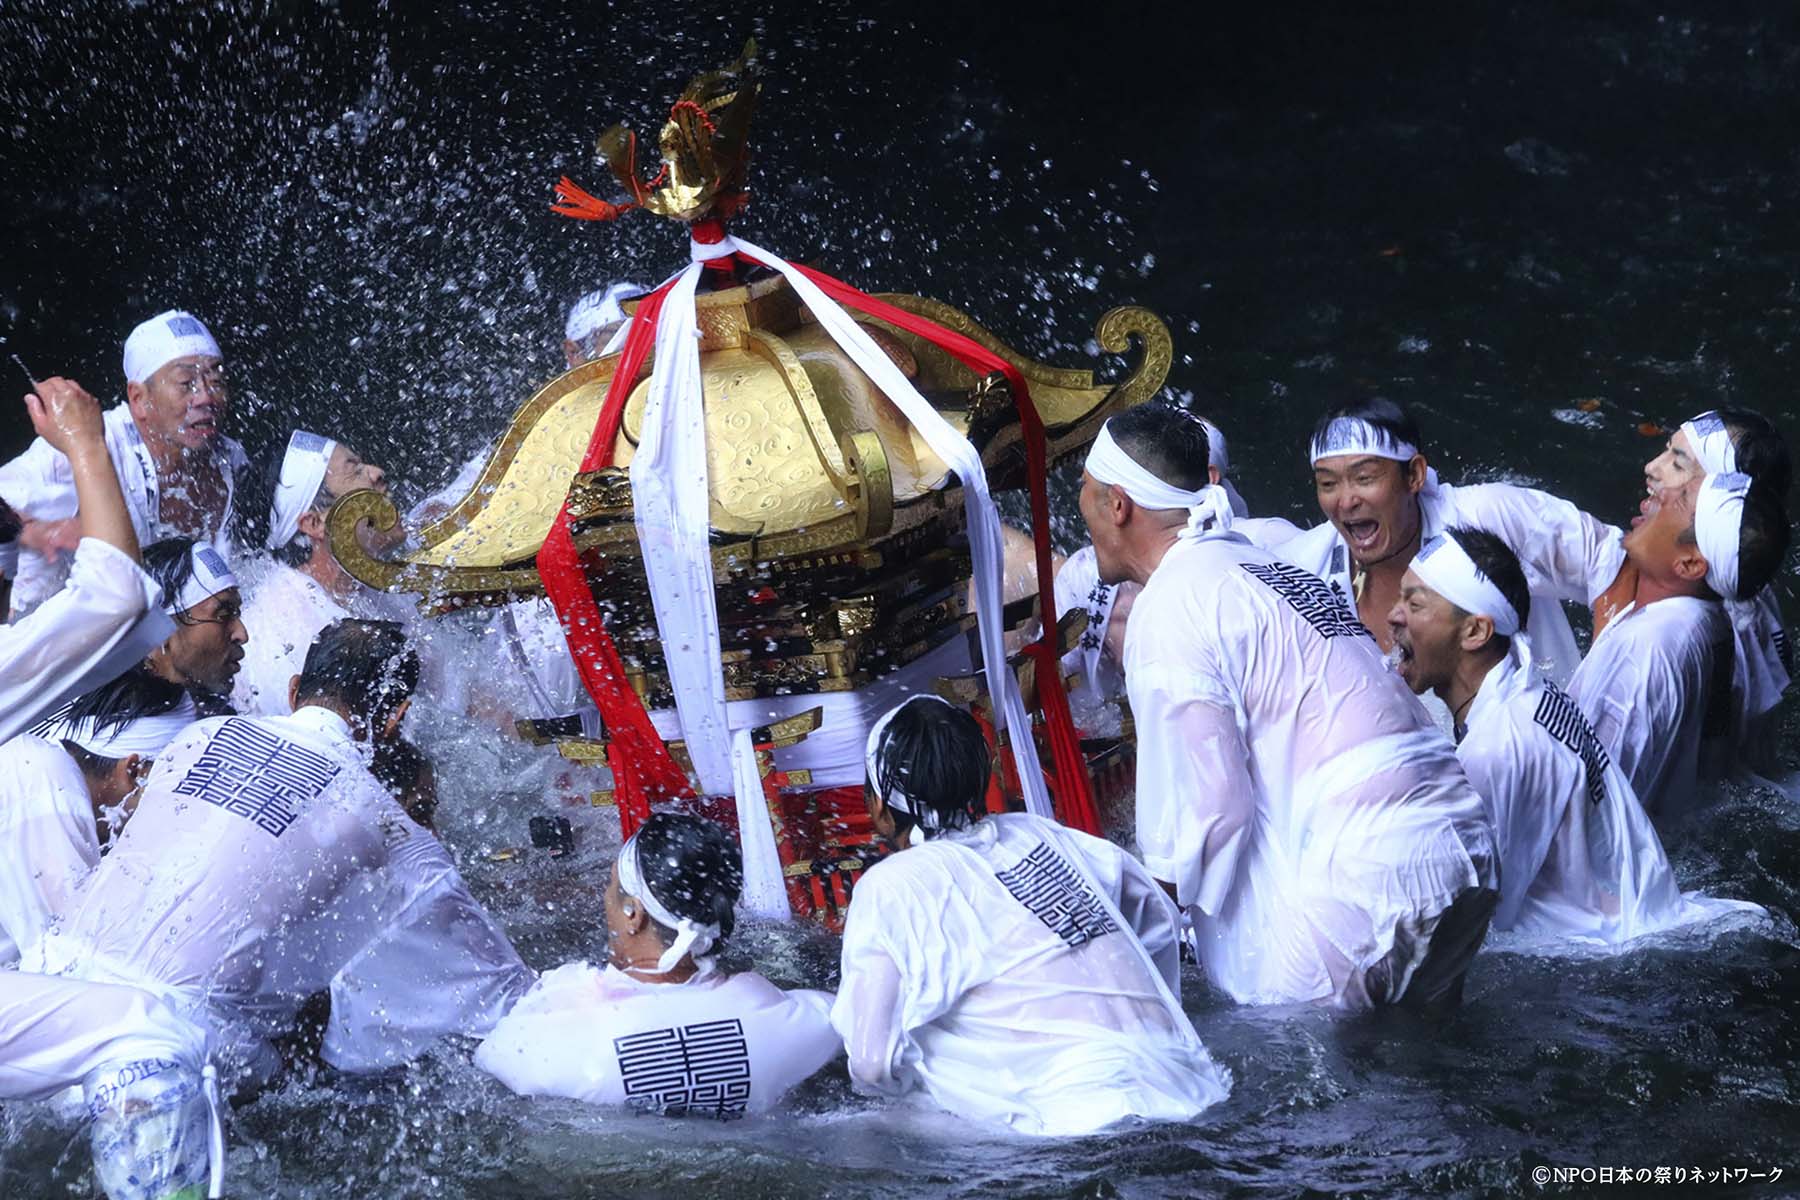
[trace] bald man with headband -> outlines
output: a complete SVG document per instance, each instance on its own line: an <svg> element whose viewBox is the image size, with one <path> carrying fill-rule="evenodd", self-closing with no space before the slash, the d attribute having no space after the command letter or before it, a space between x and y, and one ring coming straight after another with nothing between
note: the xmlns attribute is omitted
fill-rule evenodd
<svg viewBox="0 0 1800 1200"><path fill-rule="evenodd" d="M1143 585L1125 641L1125 676L1138 733L1137 838L1147 867L1190 912L1199 958L1216 986L1243 1003L1320 1002L1352 1010L1393 1003L1435 1007L1454 1005L1495 903L1498 863L1489 819L1446 740L1384 660L1368 631L1318 577L1279 560L1233 533L1230 499L1208 480L1206 442L1180 416L1148 405L1112 417L1087 459L1080 504L1093 538L1102 580Z"/></svg>

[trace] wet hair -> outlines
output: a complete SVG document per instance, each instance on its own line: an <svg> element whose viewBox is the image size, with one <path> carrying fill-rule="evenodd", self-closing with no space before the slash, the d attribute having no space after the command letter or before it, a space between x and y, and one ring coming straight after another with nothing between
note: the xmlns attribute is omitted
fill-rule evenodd
<svg viewBox="0 0 1800 1200"><path fill-rule="evenodd" d="M1745 409L1718 409L1717 413L1731 439L1738 471L1767 486L1776 500L1785 508L1790 492L1792 480L1791 456L1786 441L1772 423L1760 413Z"/></svg>
<svg viewBox="0 0 1800 1200"><path fill-rule="evenodd" d="M144 571L160 585L166 603L174 603L193 575L192 553L196 539L178 536L164 539L143 548L141 558Z"/></svg>
<svg viewBox="0 0 1800 1200"><path fill-rule="evenodd" d="M979 725L970 713L948 704L921 698L904 704L891 719L876 763L878 776L873 782L882 798L901 792L915 816L888 808L901 830L919 824L918 816L929 810L935 820L927 829L954 830L967 828L985 814L985 797L992 770L991 752Z"/></svg>
<svg viewBox="0 0 1800 1200"><path fill-rule="evenodd" d="M1157 401L1125 409L1108 419L1106 428L1121 450L1152 474L1173 486L1185 490L1197 490L1210 484L1210 445L1204 426L1191 410L1163 401Z"/></svg>
<svg viewBox="0 0 1800 1200"><path fill-rule="evenodd" d="M718 823L690 815L666 812L653 814L636 833L638 865L646 888L652 891L656 900L673 915L702 924L717 924L722 941L734 929L734 912L744 884L741 851L732 836ZM672 944L678 933L651 919L665 945Z"/></svg>
<svg viewBox="0 0 1800 1200"><path fill-rule="evenodd" d="M1450 526L1446 530L1462 547L1479 572L1491 582L1515 611L1523 628L1529 622L1531 601L1530 589L1521 564L1516 554L1500 537L1488 531L1468 526ZM1490 642L1503 654L1510 648L1511 638L1496 632ZM1453 604L1460 616L1469 615Z"/></svg>
<svg viewBox="0 0 1800 1200"><path fill-rule="evenodd" d="M286 441L265 446L242 472L238 491L246 501L236 506L236 539L239 546L257 549L265 548L270 529L271 511L287 449ZM310 559L313 549L312 538L297 532L285 545L268 550L271 559L286 566L299 568ZM309 508L316 511L328 507L333 498L323 483Z"/></svg>
<svg viewBox="0 0 1800 1200"><path fill-rule="evenodd" d="M1417 422L1411 414L1393 401L1378 397L1339 405L1327 411L1316 424L1309 441L1309 452L1311 446L1326 441L1330 425L1341 418L1366 422L1395 443L1407 443L1424 452L1425 445ZM1407 464L1399 463L1400 468L1404 471Z"/></svg>
<svg viewBox="0 0 1800 1200"><path fill-rule="evenodd" d="M10 542L16 539L21 535L23 528L23 520L6 502L3 498L0 498L0 543Z"/></svg>
<svg viewBox="0 0 1800 1200"><path fill-rule="evenodd" d="M187 694L182 686L156 676L144 664L138 664L116 678L76 698L58 710L40 726L65 720L72 724L91 720L96 733L105 734L143 718L163 715L178 708Z"/></svg>
<svg viewBox="0 0 1800 1200"><path fill-rule="evenodd" d="M378 740L374 750L370 771L416 823L429 828L435 815L436 797L421 790L419 786L421 775L429 770L429 762L415 745L403 738Z"/></svg>
<svg viewBox="0 0 1800 1200"><path fill-rule="evenodd" d="M1791 529L1780 495L1760 478L1754 478L1745 498L1740 529L1739 558L1739 594L1744 597L1754 596L1772 581L1780 569L1789 548Z"/></svg>
<svg viewBox="0 0 1800 1200"><path fill-rule="evenodd" d="M381 723L413 693L420 676L420 662L397 621L341 619L324 627L308 650L299 677L295 707L309 700L330 700L367 719L372 726Z"/></svg>

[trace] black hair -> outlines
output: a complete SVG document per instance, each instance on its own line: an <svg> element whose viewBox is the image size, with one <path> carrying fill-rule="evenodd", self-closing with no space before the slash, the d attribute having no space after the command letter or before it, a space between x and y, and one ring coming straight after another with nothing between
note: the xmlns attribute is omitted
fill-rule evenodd
<svg viewBox="0 0 1800 1200"><path fill-rule="evenodd" d="M435 813L436 797L421 790L419 783L422 774L429 769L429 762L415 745L404 738L381 739L376 744L370 769L372 774L406 811L409 817L422 826L430 827Z"/></svg>
<svg viewBox="0 0 1800 1200"><path fill-rule="evenodd" d="M192 552L196 543L194 538L175 536L158 541L142 549L141 560L145 572L161 587L165 603L174 604L184 588L193 576Z"/></svg>
<svg viewBox="0 0 1800 1200"><path fill-rule="evenodd" d="M1529 585L1518 557L1505 541L1491 532L1470 526L1449 526L1445 531L1459 543L1479 572L1489 580L1513 608L1523 628L1529 621L1531 601ZM1510 637L1496 633L1491 641L1504 654L1510 647Z"/></svg>
<svg viewBox="0 0 1800 1200"><path fill-rule="evenodd" d="M1395 447L1406 443L1423 451L1424 444L1417 421L1409 412L1390 400L1377 397L1336 406L1329 410L1315 425L1309 444L1309 457L1315 459L1329 454L1332 440L1329 436L1332 423L1341 419L1361 421L1373 426L1381 436Z"/></svg>
<svg viewBox="0 0 1800 1200"><path fill-rule="evenodd" d="M241 474L238 492L244 501L235 505L236 539L239 546L259 550L266 547L272 516L272 508L287 450L287 441L263 446ZM296 568L306 563L313 553L312 538L297 532L286 544L268 550L269 556L279 563ZM328 507L333 498L322 482L318 493L310 508Z"/></svg>
<svg viewBox="0 0 1800 1200"><path fill-rule="evenodd" d="M182 686L155 675L143 664L137 664L116 678L76 698L59 709L35 728L42 730L63 721L73 724L92 721L95 732L102 734L125 726L139 719L163 715L178 708L187 694Z"/></svg>
<svg viewBox="0 0 1800 1200"><path fill-rule="evenodd" d="M717 924L721 941L732 932L735 922L734 910L744 885L741 853L733 837L718 823L687 814L664 812L653 814L636 832L637 860L644 887L652 891L656 900L673 915L702 924ZM676 934L652 919L665 945L672 944Z"/></svg>
<svg viewBox="0 0 1800 1200"><path fill-rule="evenodd" d="M1740 528L1739 559L1739 596L1749 598L1771 583L1786 557L1791 535L1790 525L1779 493L1760 478L1753 478L1745 498Z"/></svg>
<svg viewBox="0 0 1800 1200"><path fill-rule="evenodd" d="M898 826L910 829L926 811L933 815L936 830L965 829L985 813L984 801L992 770L991 752L979 724L968 712L928 697L916 697L902 705L888 724L876 764L877 776L872 782L883 799L897 792L905 796L913 816L890 808Z"/></svg>
<svg viewBox="0 0 1800 1200"><path fill-rule="evenodd" d="M308 700L332 700L366 719L372 727L380 724L414 692L421 674L418 655L409 647L402 626L392 621L341 619L324 627L308 650L299 677L295 707Z"/></svg>
<svg viewBox="0 0 1800 1200"><path fill-rule="evenodd" d="M1792 462L1787 442L1773 424L1761 414L1748 409L1719 409L1716 413L1724 425L1733 445L1737 471L1766 486L1784 510L1790 493L1792 478Z"/></svg>
<svg viewBox="0 0 1800 1200"><path fill-rule="evenodd" d="M1125 409L1108 419L1106 428L1121 450L1153 475L1176 488L1193 491L1210 484L1210 444L1203 426L1191 410L1163 401L1156 401Z"/></svg>

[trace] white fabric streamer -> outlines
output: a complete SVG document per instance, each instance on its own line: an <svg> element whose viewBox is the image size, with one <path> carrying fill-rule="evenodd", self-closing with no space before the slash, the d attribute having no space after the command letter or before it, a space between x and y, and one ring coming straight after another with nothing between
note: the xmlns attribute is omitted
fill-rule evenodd
<svg viewBox="0 0 1800 1200"><path fill-rule="evenodd" d="M190 313L180 310L170 310L142 322L128 336L123 349L123 370L128 382L142 383L163 366L177 359L192 356L223 357L220 348L204 324Z"/></svg>
<svg viewBox="0 0 1800 1200"><path fill-rule="evenodd" d="M178 595L164 604L164 611L172 616L189 611L219 593L240 586L237 579L221 555L208 542L195 542L190 551L191 574Z"/></svg>
<svg viewBox="0 0 1800 1200"><path fill-rule="evenodd" d="M739 905L742 910L759 919L786 921L792 917L783 871L754 744L752 728L747 726L733 730L733 765L736 803L744 881Z"/></svg>
<svg viewBox="0 0 1800 1200"><path fill-rule="evenodd" d="M1719 595L1727 600L1738 600L1739 555L1744 498L1750 487L1749 477L1739 474L1708 474L1695 500L1694 533L1697 546L1708 565L1706 582Z"/></svg>
<svg viewBox="0 0 1800 1200"><path fill-rule="evenodd" d="M639 837L634 834L621 850L618 860L619 887L621 894L631 896L643 903L650 917L659 924L676 932L677 938L661 955L656 968L659 973L669 973L680 963L683 957L691 953L697 962L708 955L721 933L718 923L702 923L678 916L666 907L647 884L641 867Z"/></svg>
<svg viewBox="0 0 1800 1200"><path fill-rule="evenodd" d="M1410 566L1423 582L1455 606L1472 615L1485 615L1492 620L1495 633L1509 638L1518 635L1522 624L1517 612L1501 591L1478 567L1458 540L1448 531L1426 541Z"/></svg>
<svg viewBox="0 0 1800 1200"><path fill-rule="evenodd" d="M176 708L164 714L141 717L103 731L98 730L92 718L73 722L65 718L52 720L34 731L49 742L69 741L102 758L123 759L134 754L153 759L176 737L200 719L191 697L184 695Z"/></svg>
<svg viewBox="0 0 1800 1200"><path fill-rule="evenodd" d="M1311 440L1310 460L1315 466L1322 458L1353 455L1381 457L1407 463L1419 454L1418 448L1412 444L1398 439L1388 432L1362 418L1340 417L1332 421L1322 435Z"/></svg>
<svg viewBox="0 0 1800 1200"><path fill-rule="evenodd" d="M1164 511L1182 508L1189 512L1188 525L1181 536L1188 537L1229 532L1234 515L1231 498L1224 488L1212 485L1192 490L1181 489L1157 477L1123 451L1111 436L1108 423L1102 427L1089 453L1085 465L1087 472L1100 482L1120 489L1138 505L1151 510Z"/></svg>
<svg viewBox="0 0 1800 1200"><path fill-rule="evenodd" d="M324 482L331 457L337 444L334 440L303 430L294 430L289 438L272 503L270 527L266 542L267 548L278 549L288 544L296 535L300 518L314 503Z"/></svg>

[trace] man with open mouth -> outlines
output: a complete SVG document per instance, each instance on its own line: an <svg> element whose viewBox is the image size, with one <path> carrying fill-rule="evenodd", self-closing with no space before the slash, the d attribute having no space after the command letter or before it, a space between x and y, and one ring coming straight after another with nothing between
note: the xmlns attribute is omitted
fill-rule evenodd
<svg viewBox="0 0 1800 1200"><path fill-rule="evenodd" d="M141 546L172 536L187 536L211 543L229 562L234 552L229 532L237 472L248 462L241 445L221 432L231 407L221 349L205 326L190 313L172 309L138 325L125 342L126 402L104 414L105 439ZM18 569L12 596L12 613L21 616L58 591L66 581L71 555L79 537L78 502L69 458L40 438L0 470L0 496L23 518Z"/></svg>

